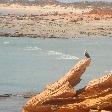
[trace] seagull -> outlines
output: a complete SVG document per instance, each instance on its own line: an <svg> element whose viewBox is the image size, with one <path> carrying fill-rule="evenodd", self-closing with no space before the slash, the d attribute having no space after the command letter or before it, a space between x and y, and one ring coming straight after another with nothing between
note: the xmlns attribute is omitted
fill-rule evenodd
<svg viewBox="0 0 112 112"><path fill-rule="evenodd" d="M84 54L86 58L90 58L90 56L88 52L87 51L86 49L84 52Z"/></svg>

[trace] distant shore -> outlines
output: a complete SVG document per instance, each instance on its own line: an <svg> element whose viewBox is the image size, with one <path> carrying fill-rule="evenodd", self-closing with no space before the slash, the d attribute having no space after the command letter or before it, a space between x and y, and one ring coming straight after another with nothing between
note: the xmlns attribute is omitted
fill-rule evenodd
<svg viewBox="0 0 112 112"><path fill-rule="evenodd" d="M1 21L0 28L0 36L3 37L27 37L38 38L36 37L45 38L70 38L89 37L112 37L112 9L106 9L108 8L100 9L94 9L90 7L88 8L75 8L71 6L66 7L58 5L32 6L26 6L15 4L5 5L7 4L0 4L0 23Z"/></svg>

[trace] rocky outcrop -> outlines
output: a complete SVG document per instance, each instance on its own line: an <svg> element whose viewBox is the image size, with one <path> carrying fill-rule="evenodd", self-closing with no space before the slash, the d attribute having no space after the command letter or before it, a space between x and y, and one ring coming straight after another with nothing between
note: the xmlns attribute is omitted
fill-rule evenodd
<svg viewBox="0 0 112 112"><path fill-rule="evenodd" d="M45 90L39 94L36 95L31 98L26 104L23 109L23 112L91 112L96 111L94 112L106 111L112 111L112 75L111 73L104 76L100 78L89 82L89 84L85 87L77 91L74 90L74 86L75 86L80 82L82 74L84 73L86 69L89 65L91 61L91 59L86 57L80 61L66 74L59 80L52 84L46 86Z"/></svg>
<svg viewBox="0 0 112 112"><path fill-rule="evenodd" d="M108 9L110 8L106 9L106 8L102 9L98 8L100 9L94 9L89 12L91 14L106 15L112 15L112 9Z"/></svg>
<svg viewBox="0 0 112 112"><path fill-rule="evenodd" d="M112 73L111 73L109 74L108 74L98 79L96 79L92 81L90 81L88 85L84 88L80 90L77 91L77 95L75 97L76 101L75 99L74 102L71 102L60 107L57 112L66 112L65 110L67 110L67 112L89 112L93 112L93 110L96 112L101 112L103 110L107 111L112 112Z"/></svg>

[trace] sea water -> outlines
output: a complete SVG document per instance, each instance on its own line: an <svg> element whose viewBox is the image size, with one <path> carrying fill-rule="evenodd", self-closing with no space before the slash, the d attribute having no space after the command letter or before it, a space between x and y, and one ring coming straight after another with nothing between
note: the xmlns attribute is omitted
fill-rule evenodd
<svg viewBox="0 0 112 112"><path fill-rule="evenodd" d="M82 81L74 88L78 89L83 87L91 80L102 76L102 75L112 71L112 38L90 38L68 39L45 39L35 38L37 39L31 38L2 38L1 36L0 41L0 94L5 94L10 93L14 94L19 92L21 93L26 92L39 91L39 92L43 90L46 84L51 83L57 80L61 77L75 64L82 58L84 57L84 50L87 49L89 54L90 54L92 61L90 66L87 70L82 77ZM15 98L9 99L10 98L6 99L0 99L0 112L20 112L20 108L22 108L23 103L27 100L19 98Z"/></svg>

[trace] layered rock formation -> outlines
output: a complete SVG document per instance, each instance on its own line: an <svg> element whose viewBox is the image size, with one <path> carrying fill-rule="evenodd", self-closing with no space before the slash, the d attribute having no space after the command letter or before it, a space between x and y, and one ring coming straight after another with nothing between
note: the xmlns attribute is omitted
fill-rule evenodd
<svg viewBox="0 0 112 112"><path fill-rule="evenodd" d="M107 110L111 112L112 110L112 75L111 73L104 76L104 77L90 81L88 85L85 87L77 91L74 90L74 86L75 86L79 83L81 79L80 78L85 71L86 69L89 65L91 61L91 59L86 57L80 61L66 74L59 80L52 84L46 86L45 90L39 94L36 95L29 100L26 104L23 109L23 112L91 112L95 111L99 112L104 110L107 111Z"/></svg>

